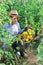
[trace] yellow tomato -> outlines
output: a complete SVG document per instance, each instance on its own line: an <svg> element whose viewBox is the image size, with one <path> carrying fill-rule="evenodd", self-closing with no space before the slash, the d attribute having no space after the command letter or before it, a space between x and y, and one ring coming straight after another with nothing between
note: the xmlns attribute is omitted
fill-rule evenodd
<svg viewBox="0 0 43 65"><path fill-rule="evenodd" d="M24 32L21 34L24 35L26 33Z"/></svg>
<svg viewBox="0 0 43 65"><path fill-rule="evenodd" d="M24 32L22 33L23 37L29 36L28 35L28 33L26 32Z"/></svg>
<svg viewBox="0 0 43 65"><path fill-rule="evenodd" d="M31 36L29 36L29 39L32 40L34 38Z"/></svg>
<svg viewBox="0 0 43 65"><path fill-rule="evenodd" d="M26 39L25 41L28 42L30 40Z"/></svg>
<svg viewBox="0 0 43 65"><path fill-rule="evenodd" d="M32 35L32 32L29 32L29 35Z"/></svg>
<svg viewBox="0 0 43 65"><path fill-rule="evenodd" d="M23 34L29 34L27 32L23 32Z"/></svg>
<svg viewBox="0 0 43 65"><path fill-rule="evenodd" d="M29 35L27 37L29 40Z"/></svg>
<svg viewBox="0 0 43 65"><path fill-rule="evenodd" d="M23 38L26 38L26 35L23 35Z"/></svg>
<svg viewBox="0 0 43 65"><path fill-rule="evenodd" d="M28 38L24 41L26 41L27 44L30 40Z"/></svg>
<svg viewBox="0 0 43 65"><path fill-rule="evenodd" d="M35 32L36 31L32 30L32 34L35 34Z"/></svg>
<svg viewBox="0 0 43 65"><path fill-rule="evenodd" d="M31 32L31 29L28 29L27 32Z"/></svg>

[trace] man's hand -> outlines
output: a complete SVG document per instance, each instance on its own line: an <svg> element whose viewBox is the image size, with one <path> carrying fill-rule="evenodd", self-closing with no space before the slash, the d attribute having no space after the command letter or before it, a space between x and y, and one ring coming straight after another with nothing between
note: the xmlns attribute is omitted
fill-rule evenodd
<svg viewBox="0 0 43 65"><path fill-rule="evenodd" d="M24 31L27 31L28 29L28 27L26 27L25 26Z"/></svg>

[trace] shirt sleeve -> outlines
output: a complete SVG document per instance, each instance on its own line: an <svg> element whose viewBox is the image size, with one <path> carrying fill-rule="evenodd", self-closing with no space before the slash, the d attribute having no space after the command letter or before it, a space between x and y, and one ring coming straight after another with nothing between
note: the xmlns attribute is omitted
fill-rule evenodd
<svg viewBox="0 0 43 65"><path fill-rule="evenodd" d="M3 25L4 31L4 32L8 31L9 27L10 29L10 24L7 23Z"/></svg>
<svg viewBox="0 0 43 65"><path fill-rule="evenodd" d="M9 23L3 25L4 28L9 28L11 26L8 24Z"/></svg>

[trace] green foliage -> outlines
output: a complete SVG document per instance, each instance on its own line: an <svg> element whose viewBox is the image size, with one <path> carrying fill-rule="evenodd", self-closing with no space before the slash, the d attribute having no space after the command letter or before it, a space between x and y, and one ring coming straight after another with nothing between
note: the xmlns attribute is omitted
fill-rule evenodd
<svg viewBox="0 0 43 65"><path fill-rule="evenodd" d="M41 23L43 20L41 19L41 22L39 22L40 21L40 17L43 17L43 4L42 5L43 1L40 1L38 0L37 1L35 0L36 1L32 0L31 2L30 0L25 1L25 0L19 0L17 1L17 0L13 0L12 1L11 0L10 1L8 0L7 3L6 0L0 2L0 12L2 13L0 15L1 15L1 18L0 18L3 23L12 21L10 19L9 16L7 16L9 14L10 10L15 9L18 11L19 14L22 18L19 18L19 20L22 29L25 26L25 16L27 18L27 21L29 25L32 25L32 26L36 24L37 21L37 24L38 24L38 22ZM27 11L25 12L25 11ZM37 27L37 25L36 26ZM35 26L34 27L35 27Z"/></svg>
<svg viewBox="0 0 43 65"><path fill-rule="evenodd" d="M11 51L11 48L9 52L9 50L7 51L2 50L4 49L0 49L0 58L4 59L2 60L4 61L0 64L5 65L9 65L7 64L11 65L9 64L14 65L15 65L15 54L13 57L14 52L13 54L14 51Z"/></svg>
<svg viewBox="0 0 43 65"><path fill-rule="evenodd" d="M15 9L17 10L20 17L19 20L18 18L21 28L24 28L26 24L25 21L26 23L25 16L27 19L27 23L32 26L32 27L36 29L40 32L40 25L42 24L43 20L43 3L42 5L43 1L43 0L42 1L40 0L41 1L37 0L38 1L34 0L36 1L32 0L33 1L27 0L28 1L22 0L17 0L19 1L15 0L9 0L11 1L8 0L6 3L6 0L2 0L4 1L0 0L0 30L2 30L3 24L7 23L11 23L11 18L9 16L10 10ZM8 33L4 33L6 37L6 35ZM0 33L3 34L3 32Z"/></svg>
<svg viewBox="0 0 43 65"><path fill-rule="evenodd" d="M38 56L37 54L38 62L42 65L43 65L43 37L41 37L40 44L38 48Z"/></svg>
<svg viewBox="0 0 43 65"><path fill-rule="evenodd" d="M17 37L16 40L13 36L12 38L12 34L8 31L9 32L4 32L3 25L6 23L11 23L11 18L9 16L10 11L13 9L15 10L15 8L18 12L19 16L20 16L18 20L22 29L23 28L27 25L26 24L25 21L26 23L25 17L27 20L28 25L30 25L34 28L38 30L38 34L39 33L41 29L40 26L43 25L43 0L0 0L0 41L7 44L11 46L12 42L13 40L14 42L14 38L17 42L18 41ZM38 50L38 60L40 57L40 61L42 59L43 51L42 53L43 49L43 46L41 45L39 45ZM43 41L40 42L43 43ZM41 48L41 52L40 50ZM9 36L9 34L10 34L10 35ZM13 62L13 61L12 60L12 62ZM3 65L4 65L4 64L3 63ZM13 65L14 65L14 64L13 63Z"/></svg>

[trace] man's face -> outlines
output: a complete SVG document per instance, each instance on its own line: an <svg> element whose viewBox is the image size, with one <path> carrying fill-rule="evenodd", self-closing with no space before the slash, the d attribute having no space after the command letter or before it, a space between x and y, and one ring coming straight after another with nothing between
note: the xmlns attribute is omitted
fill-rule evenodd
<svg viewBox="0 0 43 65"><path fill-rule="evenodd" d="M17 22L18 16L12 16L12 24L15 24Z"/></svg>

